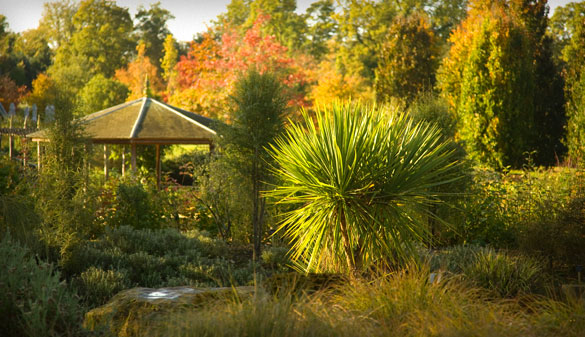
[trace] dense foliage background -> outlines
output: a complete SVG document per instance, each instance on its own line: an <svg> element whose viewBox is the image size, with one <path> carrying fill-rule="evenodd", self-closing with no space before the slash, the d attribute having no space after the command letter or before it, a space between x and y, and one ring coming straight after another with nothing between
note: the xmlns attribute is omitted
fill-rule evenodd
<svg viewBox="0 0 585 337"><path fill-rule="evenodd" d="M303 13L297 13L295 0L233 0L205 32L194 32L193 41L175 41L165 23L174 16L159 3L140 8L133 19L128 10L109 0L47 1L38 28L14 34L0 13L0 103L7 112L13 102L18 115L0 117L1 128L23 124L22 111L35 107L51 141L43 147L42 166L37 168L32 144L15 136L13 159L7 159L8 136L0 141L0 329L16 336L77 336L90 333L81 327L84 312L108 302L118 291L134 287L163 287L185 285L201 287L256 285L256 297L218 303L174 318L164 335L309 335L318 336L391 335L582 336L585 332L584 298L563 292L562 284L577 282L576 267L585 265L585 2L572 2L550 14L546 0L506 0L316 1ZM162 146L163 188L155 187L153 147L138 146L138 172L122 174L120 168L130 166L123 146L112 146L108 156L89 142L76 118L145 95L217 120L216 149L193 146ZM100 171L105 159L114 167L107 178ZM55 115L49 120L46 107L55 105Z"/></svg>

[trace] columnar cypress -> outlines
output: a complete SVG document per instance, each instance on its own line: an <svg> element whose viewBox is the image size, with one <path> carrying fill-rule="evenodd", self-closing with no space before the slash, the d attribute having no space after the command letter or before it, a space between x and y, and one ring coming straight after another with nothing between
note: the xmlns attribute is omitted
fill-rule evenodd
<svg viewBox="0 0 585 337"><path fill-rule="evenodd" d="M439 86L459 119L458 137L463 143L470 156L474 161L494 167L521 166L529 155L536 153L535 157L540 164L550 164L562 151L561 142L564 120L564 112L562 106L562 83L552 61L551 44L545 36L547 6L543 0L527 4L518 0L502 1L479 0L472 3L468 18L453 32L451 39L452 45L449 55L444 61L439 71Z"/></svg>

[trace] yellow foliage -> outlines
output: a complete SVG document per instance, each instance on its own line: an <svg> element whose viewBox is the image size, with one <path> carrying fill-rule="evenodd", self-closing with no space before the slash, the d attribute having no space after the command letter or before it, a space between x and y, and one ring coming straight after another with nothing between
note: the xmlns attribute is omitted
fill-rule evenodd
<svg viewBox="0 0 585 337"><path fill-rule="evenodd" d="M366 79L356 74L341 74L337 69L333 57L331 56L321 62L313 77L318 79L317 84L312 87L309 97L313 101L314 105L321 106L327 106L338 100L359 100L365 102L370 102L374 100L374 94L372 88L366 84Z"/></svg>
<svg viewBox="0 0 585 337"><path fill-rule="evenodd" d="M145 85L148 79L149 86L148 90L155 96L159 96L165 89L164 85L158 74L158 70L155 65L152 64L149 57L145 56L145 44L142 42L136 47L138 54L135 60L129 63L127 68L120 69L116 70L115 78L126 85L127 85L131 92L127 100L132 100L140 98L146 95Z"/></svg>
<svg viewBox="0 0 585 337"><path fill-rule="evenodd" d="M30 105L36 104L39 110L39 111L43 111L47 105L52 105L56 104L58 93L57 85L53 79L42 72L32 83L33 90L25 97L25 102Z"/></svg>

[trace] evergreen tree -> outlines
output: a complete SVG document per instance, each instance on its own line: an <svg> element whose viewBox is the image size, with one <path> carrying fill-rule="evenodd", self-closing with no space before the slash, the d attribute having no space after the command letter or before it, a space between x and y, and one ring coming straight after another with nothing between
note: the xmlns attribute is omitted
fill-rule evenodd
<svg viewBox="0 0 585 337"><path fill-rule="evenodd" d="M287 100L283 92L283 88L276 77L269 73L262 74L255 70L250 70L236 82L232 97L233 105L233 122L230 128L223 132L223 147L231 154L232 162L244 179L250 182L252 188L250 192L251 208L251 215L253 231L254 259L260 259L262 240L264 236L267 211L265 198L261 194L267 187L266 182L270 180L269 167L270 157L267 151L269 146L281 132L286 111Z"/></svg>
<svg viewBox="0 0 585 337"><path fill-rule="evenodd" d="M537 164L549 164L555 161L555 154L561 153L560 141L563 125L562 94L558 74L552 62L552 51L550 41L545 37L546 21L546 2L541 1L527 2L519 0L505 1L478 0L472 3L467 19L454 31L451 40L452 46L439 71L439 80L443 95L447 98L459 121L458 138L462 140L468 153L475 161L495 167L513 166L519 168L530 154L536 152Z"/></svg>
<svg viewBox="0 0 585 337"><path fill-rule="evenodd" d="M395 19L389 30L387 40L382 47L376 74L375 88L377 102L383 102L388 101L393 97L411 102L421 91L433 89L435 80L435 73L438 65L437 61L439 52L435 36L425 15L416 12L406 17L400 16Z"/></svg>
<svg viewBox="0 0 585 337"><path fill-rule="evenodd" d="M164 55L161 61L162 75L167 84L167 95L172 96L176 87L177 73L176 66L178 62L178 55L177 44L175 40L170 33L166 38L164 44Z"/></svg>

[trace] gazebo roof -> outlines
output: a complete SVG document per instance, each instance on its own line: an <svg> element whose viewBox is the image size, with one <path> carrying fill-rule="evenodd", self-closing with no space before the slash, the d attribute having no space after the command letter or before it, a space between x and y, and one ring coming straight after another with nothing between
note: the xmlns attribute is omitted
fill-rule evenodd
<svg viewBox="0 0 585 337"><path fill-rule="evenodd" d="M216 133L213 120L172 106L147 97L138 99L96 112L81 118L81 122L84 128L84 133L91 138L94 143L134 144L210 144ZM26 135L34 141L46 141L47 137L45 129Z"/></svg>

